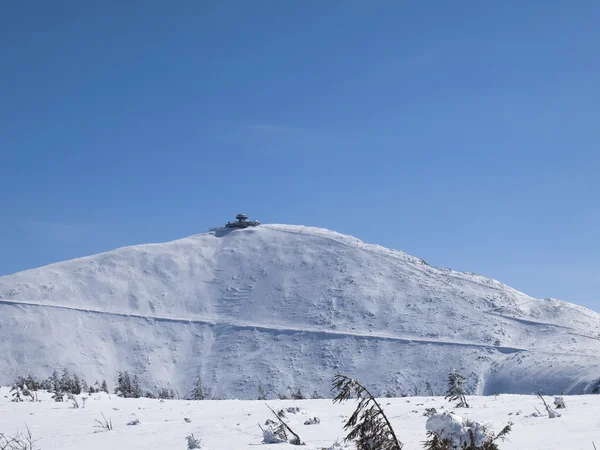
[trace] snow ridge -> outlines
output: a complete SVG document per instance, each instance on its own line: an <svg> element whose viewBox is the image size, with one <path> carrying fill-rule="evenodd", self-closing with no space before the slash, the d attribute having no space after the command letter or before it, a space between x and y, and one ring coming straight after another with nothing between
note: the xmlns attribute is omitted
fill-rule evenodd
<svg viewBox="0 0 600 450"><path fill-rule="evenodd" d="M424 392L429 385L436 395L443 391L446 375L453 366L465 374L473 393L577 392L598 377L600 358L600 315L581 307L556 300L536 300L499 282L479 275L432 267L418 258L324 229L287 225L263 225L251 229L214 231L166 243L134 246L0 277L0 318L0 324L0 385L29 372L45 377L54 368L66 367L92 380L106 378L111 386L119 369L137 373L147 389L166 385L187 392L200 374L213 394L222 397L255 398L259 384L271 396L299 387L306 393L328 394L330 376L338 370L364 380L377 392Z"/></svg>

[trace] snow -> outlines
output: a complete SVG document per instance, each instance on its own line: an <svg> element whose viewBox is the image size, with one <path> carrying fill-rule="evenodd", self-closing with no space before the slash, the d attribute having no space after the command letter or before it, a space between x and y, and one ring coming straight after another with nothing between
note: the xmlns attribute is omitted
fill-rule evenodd
<svg viewBox="0 0 600 450"><path fill-rule="evenodd" d="M155 400L147 399L123 399L112 395L94 394L87 400L85 408L74 409L67 403L55 403L47 393L39 393L40 402L11 403L8 388L0 388L0 433L14 434L28 426L40 450L87 450L186 449L188 436L192 435L208 450L292 449L297 447L284 443L265 445L259 425L274 417L263 401L232 400L216 401ZM514 422L508 441L499 443L501 450L590 450L594 440L598 446L600 439L600 396L591 395L565 397L568 404L561 417L550 420L547 415L531 418L530 413L541 407L541 402L535 396L502 395L482 397L468 397L472 408L459 410L463 419L469 419L489 426L492 432L497 433L509 422ZM333 405L331 400L268 400L267 404L275 410L295 406L301 406L300 414L289 414L285 420L306 444L305 450L328 448L339 450L355 448L342 442L345 435L343 425L357 404L353 401ZM426 408L435 407L439 412L452 410L452 404L439 397L413 397L405 398L379 399L397 434L407 450L421 449L426 436L426 428L429 418L423 415ZM103 431L95 427L95 419L102 419L102 414L113 423L113 431ZM302 424L307 417L320 417L320 423L308 426ZM141 422L136 426L126 426L137 419Z"/></svg>
<svg viewBox="0 0 600 450"><path fill-rule="evenodd" d="M539 301L485 276L432 267L421 259L324 229L286 225L263 225L242 230L219 230L166 243L135 246L0 277L0 384L10 384L19 375L49 376L53 369L67 368L89 382L106 379L112 391L119 369L138 375L144 391L172 388L185 397L201 375L210 397L256 399L261 384L268 399L300 389L306 395L329 396L329 378L338 371L365 381L376 395L413 393L442 395L452 366L466 376L468 392L479 394L502 392L530 394L542 390L548 394L575 393L591 388L600 375L600 316L588 309L553 299Z"/></svg>
<svg viewBox="0 0 600 450"><path fill-rule="evenodd" d="M453 413L446 412L439 414L435 414L428 419L426 423L426 429L434 433L442 440L449 440L455 448L460 448L467 447L474 444L476 447L480 447L486 442L493 439L494 435L486 428L484 424L474 421L470 422Z"/></svg>

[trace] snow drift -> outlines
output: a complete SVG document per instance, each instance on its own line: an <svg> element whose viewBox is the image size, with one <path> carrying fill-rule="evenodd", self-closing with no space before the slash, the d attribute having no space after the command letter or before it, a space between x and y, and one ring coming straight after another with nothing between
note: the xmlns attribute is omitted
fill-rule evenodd
<svg viewBox="0 0 600 450"><path fill-rule="evenodd" d="M547 393L577 393L600 376L600 316L585 308L556 300L537 300L487 277L428 266L423 260L323 229L282 225L267 225L242 230L210 232L167 243L135 246L0 277L0 385L10 382L18 375L48 376L53 369L65 367L84 376L89 383L104 377L112 387L119 369L138 374L146 390L172 386L185 396L200 374L212 396L256 398L260 383L269 397L298 388L305 394L328 394L330 377L338 370L360 379L378 394L442 394L447 374L453 366L465 375L472 393L485 394L497 392L530 393L542 389Z"/></svg>

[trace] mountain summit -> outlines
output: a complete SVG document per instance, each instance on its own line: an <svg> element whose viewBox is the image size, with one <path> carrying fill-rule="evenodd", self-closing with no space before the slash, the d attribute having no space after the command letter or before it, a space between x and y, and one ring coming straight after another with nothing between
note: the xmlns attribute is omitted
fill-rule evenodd
<svg viewBox="0 0 600 450"><path fill-rule="evenodd" d="M537 300L485 276L432 267L421 259L324 229L285 225L264 225L242 229L223 229L162 244L139 245L0 277L0 384L7 384L19 375L49 376L53 369L66 367L91 382L104 378L113 386L118 369L138 375L145 388L172 387L185 396L200 375L214 397L256 398L260 384L269 397L299 388L304 394L328 394L330 376L339 371L361 379L379 394L442 394L448 372L454 367L466 376L471 393L484 394L497 392L530 393L536 391L578 393L600 376L600 315L582 307L552 299Z"/></svg>

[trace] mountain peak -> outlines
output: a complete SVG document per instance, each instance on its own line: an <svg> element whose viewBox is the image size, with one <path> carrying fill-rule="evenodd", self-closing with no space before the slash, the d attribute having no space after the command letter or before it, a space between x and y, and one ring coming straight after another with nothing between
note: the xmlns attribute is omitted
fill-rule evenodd
<svg viewBox="0 0 600 450"><path fill-rule="evenodd" d="M275 224L236 229L220 229L166 243L138 245L0 277L0 315L12 318L0 326L7 339L0 346L0 384L27 372L47 376L56 363L90 379L114 379L117 370L136 372L147 386L176 386L185 392L200 373L217 395L253 398L259 382L271 393L283 392L289 387L302 387L305 392L328 393L327 377L338 369L361 377L382 391L391 387L399 393L424 389L426 381L441 393L450 367L461 369L469 376L470 387L475 393L580 390L598 375L592 365L600 361L600 316L587 309L555 300L537 300L484 276L433 267L415 257L322 228Z"/></svg>

